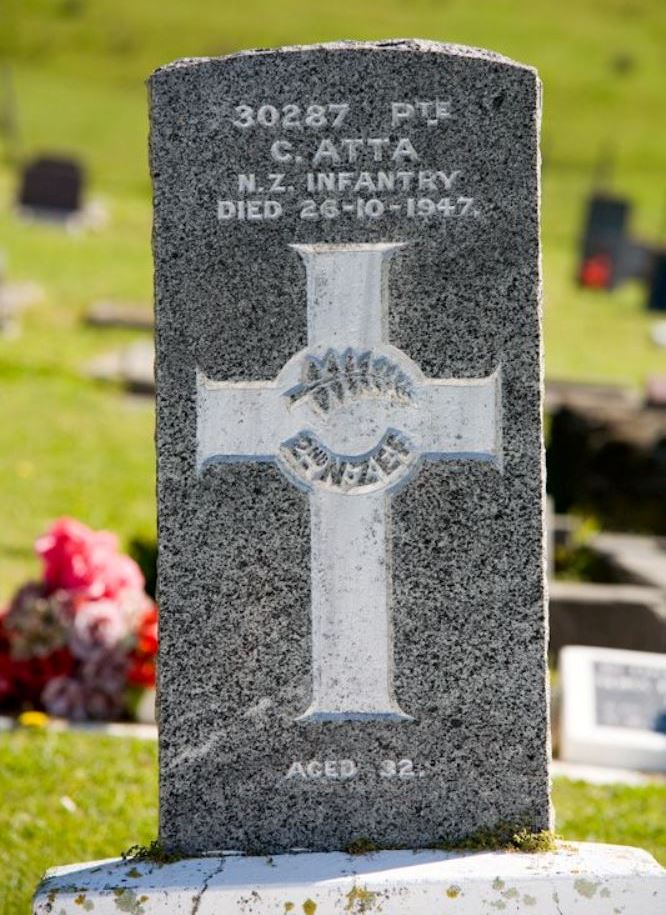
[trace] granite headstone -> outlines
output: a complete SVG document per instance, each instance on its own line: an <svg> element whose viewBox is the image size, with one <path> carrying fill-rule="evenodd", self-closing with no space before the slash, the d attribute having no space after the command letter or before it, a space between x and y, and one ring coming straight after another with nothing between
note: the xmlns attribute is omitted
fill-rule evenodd
<svg viewBox="0 0 666 915"><path fill-rule="evenodd" d="M184 60L157 70L150 80L157 335L160 657L159 689L161 838L167 847L192 853L225 849L272 853L295 848L338 850L365 838L379 846L424 847L508 822L538 830L550 826L545 642L540 318L538 133L541 92L535 71L487 51L409 40L245 52L219 59Z"/></svg>

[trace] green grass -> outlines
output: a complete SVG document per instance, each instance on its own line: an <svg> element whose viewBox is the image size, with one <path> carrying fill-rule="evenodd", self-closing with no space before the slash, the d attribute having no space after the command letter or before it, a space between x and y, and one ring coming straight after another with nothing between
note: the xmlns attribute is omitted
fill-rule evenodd
<svg viewBox="0 0 666 915"><path fill-rule="evenodd" d="M155 837L157 825L156 770L156 746L150 742L77 734L58 734L24 731L0 736L0 831L2 850L0 857L0 915L23 915L28 912L28 901L44 870L53 864L98 859L117 855L134 844L145 844ZM75 802L76 809L70 812L63 804L62 798Z"/></svg>
<svg viewBox="0 0 666 915"><path fill-rule="evenodd" d="M47 866L114 856L134 845L147 845L155 838L157 827L157 749L154 743L73 733L57 734L23 730L0 736L0 845L0 915L17 915L28 911L28 900ZM597 787L558 778L553 789L558 831L567 840L597 841L640 846L652 853L661 863L666 864L666 823L662 814L666 806L666 782L643 787L604 786ZM63 805L62 798L70 799L77 807L72 813Z"/></svg>
<svg viewBox="0 0 666 915"><path fill-rule="evenodd" d="M305 0L189 0L5 0L0 6L0 56L11 64L16 92L20 158L45 150L78 154L89 168L92 195L105 199L111 216L106 228L77 238L48 227L22 224L11 211L17 176L0 144L0 250L5 252L11 279L39 281L46 289L46 300L27 314L19 340L0 340L0 382L3 421L0 425L0 600L36 568L30 544L48 521L59 514L75 514L88 523L116 529L124 539L154 533L153 424L151 410L81 377L81 366L91 357L134 337L80 327L80 316L93 299L151 302L150 220L145 77L158 65L178 57L225 53L244 47L348 38L380 38L413 35L490 47L538 67L544 83L543 237L544 241L546 363L548 375L641 384L648 374L666 371L666 357L649 340L650 317L643 311L644 292L636 283L608 296L580 291L573 285L574 249L584 200L601 147L611 147L615 161L615 189L636 201L634 230L649 239L665 233L666 120L663 116L663 86L666 79L666 5L660 0L511 0L390 0L320 4ZM634 64L620 76L612 64L621 54Z"/></svg>
<svg viewBox="0 0 666 915"><path fill-rule="evenodd" d="M579 781L557 778L554 783L553 798L556 817L556 831L566 839L573 841L589 841L642 847L652 854L662 865L666 865L666 781L638 787L619 785L592 785Z"/></svg>

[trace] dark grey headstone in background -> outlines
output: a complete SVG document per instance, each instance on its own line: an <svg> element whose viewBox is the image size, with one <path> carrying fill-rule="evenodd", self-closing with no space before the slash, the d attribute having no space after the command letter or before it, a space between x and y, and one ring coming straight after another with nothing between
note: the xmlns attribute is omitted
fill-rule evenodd
<svg viewBox="0 0 666 915"><path fill-rule="evenodd" d="M365 837L382 846L423 847L508 821L539 830L550 825L545 647L538 170L539 83L535 71L488 52L415 40L247 52L220 59L180 61L151 77L157 327L160 657L160 833L165 844L192 853L221 849L276 852L292 848L337 849ZM288 427L300 409L312 422L269 448L274 411ZM397 421L381 426L367 454L340 443L370 433L375 410ZM461 401L428 425L423 396ZM384 679L385 707L358 685L372 681L375 662ZM375 515L353 514L376 490L386 494ZM352 624L334 629L346 594L360 609L344 605ZM393 243L378 280L368 264ZM376 610L387 629L367 639ZM335 656L338 666L328 678L321 666ZM388 668L381 668L381 651L389 637ZM414 443L425 429L435 444ZM368 566L385 585L373 589Z"/></svg>
<svg viewBox="0 0 666 915"><path fill-rule="evenodd" d="M77 160L63 157L40 157L28 163L23 173L18 196L18 205L27 210L45 214L65 216L76 212L81 209L84 178L83 167Z"/></svg>

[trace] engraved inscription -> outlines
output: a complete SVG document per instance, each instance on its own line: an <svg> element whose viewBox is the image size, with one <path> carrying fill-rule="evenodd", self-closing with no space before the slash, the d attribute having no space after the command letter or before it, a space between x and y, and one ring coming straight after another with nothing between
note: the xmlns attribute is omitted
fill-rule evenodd
<svg viewBox="0 0 666 915"><path fill-rule="evenodd" d="M398 126L406 122L422 120L430 127L438 125L440 121L448 119L452 116L450 100L426 100L418 99L411 102L403 101L391 103L391 122L393 127Z"/></svg>
<svg viewBox="0 0 666 915"><path fill-rule="evenodd" d="M362 769L355 760L348 758L339 760L331 759L302 761L298 759L292 763L284 776L286 780L301 781L324 780L350 780L363 774ZM416 779L425 777L426 773L423 769L417 769L412 759L408 758L401 759L382 759L377 766L371 765L370 767L380 779L388 779L400 782L409 782Z"/></svg>
<svg viewBox="0 0 666 915"><path fill-rule="evenodd" d="M295 211L302 220L385 220L397 216L418 220L477 218L482 210L470 189L463 163L427 161L430 153L406 133L419 126L435 131L453 130L456 119L451 100L434 97L423 99L395 100L380 112L383 126L368 136L349 135L351 104L343 101L276 105L265 99L253 104L245 100L229 109L231 128L242 132L256 131L258 143L265 136L266 171L239 172L232 184L222 190L217 203L217 218L222 222L241 221L259 224L276 220Z"/></svg>
<svg viewBox="0 0 666 915"><path fill-rule="evenodd" d="M349 348L342 353L330 348L322 358L310 355L305 358L302 374L302 382L286 394L293 404L305 398L311 398L317 412L325 415L338 406L363 397L385 397L405 403L411 401L413 393L413 383L397 363L382 355L378 355L369 350L359 352Z"/></svg>
<svg viewBox="0 0 666 915"><path fill-rule="evenodd" d="M415 460L406 438L397 432L387 432L370 454L353 457L343 457L334 454L311 433L303 432L297 437L285 443L281 448L281 457L291 467L295 474L311 485L318 485L343 492L358 492L372 488L376 489L378 483L385 487L397 481Z"/></svg>
<svg viewBox="0 0 666 915"><path fill-rule="evenodd" d="M352 759L332 760L315 760L305 761L307 762L294 761L286 774L285 779L318 779L347 780L357 777L358 771L357 765Z"/></svg>
<svg viewBox="0 0 666 915"><path fill-rule="evenodd" d="M300 106L296 104L288 104L279 108L270 104L256 106L241 104L234 108L233 126L244 130L255 127L291 129L330 127L336 129L342 125L349 110L349 103L340 103L314 104L306 106Z"/></svg>

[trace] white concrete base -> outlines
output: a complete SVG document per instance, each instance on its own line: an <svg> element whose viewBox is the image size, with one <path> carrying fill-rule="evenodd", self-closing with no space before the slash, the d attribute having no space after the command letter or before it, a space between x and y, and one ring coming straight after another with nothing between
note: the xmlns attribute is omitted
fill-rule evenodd
<svg viewBox="0 0 666 915"><path fill-rule="evenodd" d="M237 915L340 915L344 913L380 913L384 915L492 915L493 911L504 915L662 915L666 910L666 873L647 852L634 848L583 843L562 843L556 852L531 854L504 852L482 853L389 851L354 857L339 853L305 853L267 857L230 856L187 859L168 865L112 861L56 868L49 871L34 897L33 915L118 915L123 912L135 915Z"/></svg>

